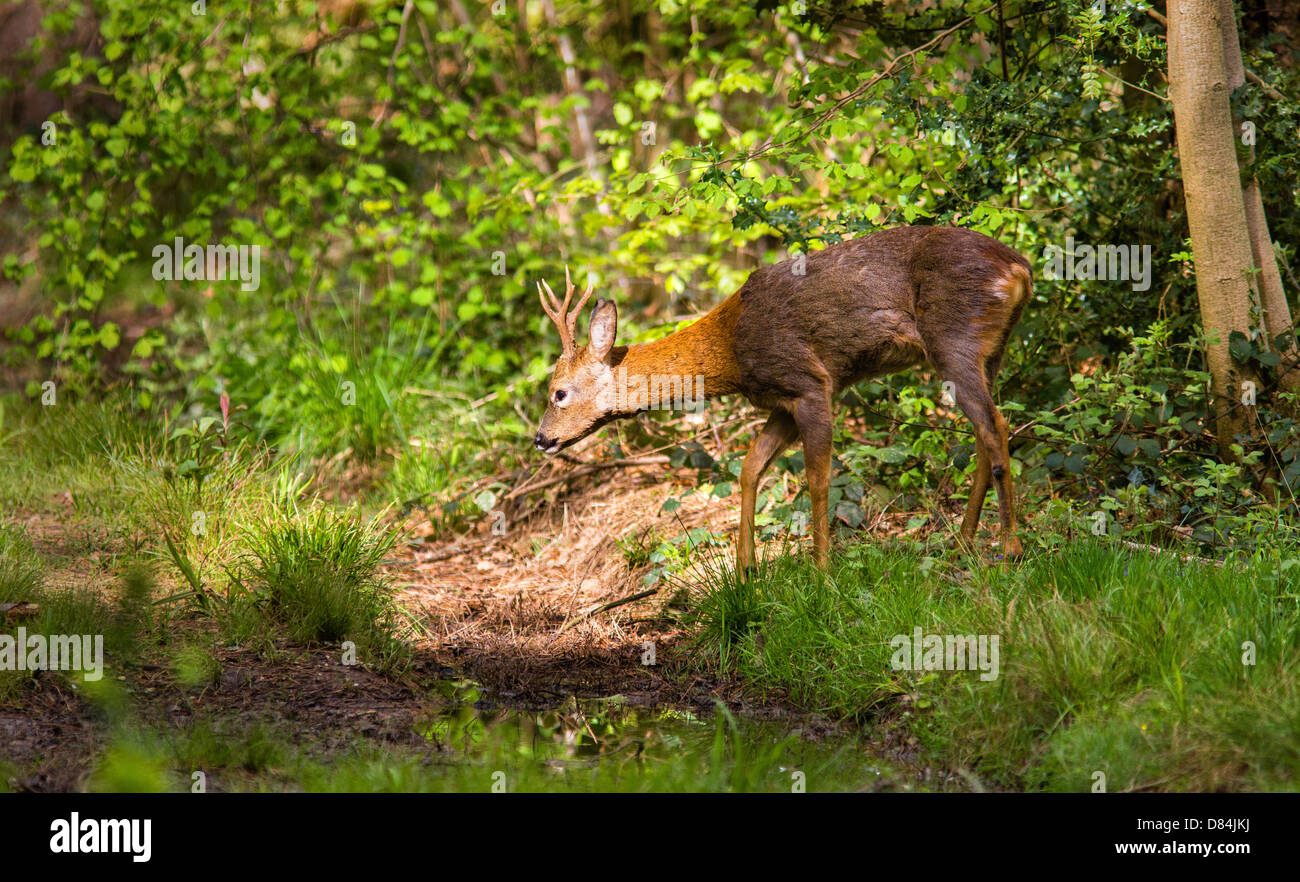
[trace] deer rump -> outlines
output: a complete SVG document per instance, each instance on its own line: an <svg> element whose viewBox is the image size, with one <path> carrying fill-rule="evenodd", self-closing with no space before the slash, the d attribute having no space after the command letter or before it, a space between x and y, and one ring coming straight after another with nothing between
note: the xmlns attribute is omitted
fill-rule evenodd
<svg viewBox="0 0 1300 882"><path fill-rule="evenodd" d="M738 292L742 306L735 325L733 347L742 393L756 405L770 409L789 409L797 400L830 386L833 396L853 383L929 361L945 379L977 369L986 384L992 384L1009 334L1033 290L1029 261L1003 243L974 231L950 227L907 226L872 233L807 255L756 270Z"/></svg>

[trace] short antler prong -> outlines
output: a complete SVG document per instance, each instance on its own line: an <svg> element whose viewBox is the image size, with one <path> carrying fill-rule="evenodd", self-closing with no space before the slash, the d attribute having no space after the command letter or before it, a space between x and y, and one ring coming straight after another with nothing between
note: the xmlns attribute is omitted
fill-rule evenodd
<svg viewBox="0 0 1300 882"><path fill-rule="evenodd" d="M565 267L566 285L566 292L563 307L563 313L568 319L568 326L572 332L574 321L573 316L575 312L580 311L581 305L571 313L570 306L575 288L571 280L570 271L567 263Z"/></svg>
<svg viewBox="0 0 1300 882"><path fill-rule="evenodd" d="M588 286L579 301L577 305L571 312L567 313L567 323L571 335L575 332L577 319L581 314L584 307L594 290L594 282L590 273L588 275Z"/></svg>
<svg viewBox="0 0 1300 882"><path fill-rule="evenodd" d="M588 277L588 286L576 306L570 309L575 287L572 282L570 270L567 264L565 268L566 286L566 294L562 303L545 280L538 282L539 297L542 301L543 309L556 325L560 333L564 354L571 356L576 349L574 341L577 320L594 290L594 280L589 272Z"/></svg>

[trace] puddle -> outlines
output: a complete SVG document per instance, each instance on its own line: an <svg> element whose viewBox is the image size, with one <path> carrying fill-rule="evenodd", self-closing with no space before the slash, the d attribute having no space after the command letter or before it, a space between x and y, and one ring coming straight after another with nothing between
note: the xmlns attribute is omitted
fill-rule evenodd
<svg viewBox="0 0 1300 882"><path fill-rule="evenodd" d="M469 680L446 680L434 689L438 709L418 722L417 731L440 751L448 772L468 786L510 792L571 790L586 791L732 791L741 792L898 791L959 789L954 783L921 780L873 752L862 736L850 733L812 735L794 724L746 719L721 708L707 715L671 708L630 705L620 696L580 702L570 697L558 707L541 711L498 707L478 685Z"/></svg>

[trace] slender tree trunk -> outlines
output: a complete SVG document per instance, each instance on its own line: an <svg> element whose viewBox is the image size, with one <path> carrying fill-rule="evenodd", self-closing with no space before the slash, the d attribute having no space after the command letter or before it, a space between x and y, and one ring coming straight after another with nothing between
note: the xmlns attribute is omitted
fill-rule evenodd
<svg viewBox="0 0 1300 882"><path fill-rule="evenodd" d="M582 94L583 90L577 70L577 58L572 42L567 33L560 29L554 0L543 0L542 5L548 24L556 34L561 58L564 64L563 80L566 93L571 96ZM600 179L601 175L597 157L596 143L586 108L583 104L579 103L574 105L574 113L578 136L587 170L592 177Z"/></svg>
<svg viewBox="0 0 1300 882"><path fill-rule="evenodd" d="M1300 371L1289 370L1300 358L1292 337L1288 345L1277 347L1272 344L1276 338L1292 329L1292 319L1268 228L1260 187L1251 167L1254 161L1253 140L1247 144L1241 176L1245 211L1255 267L1259 270L1256 281L1259 293L1263 323L1270 347L1281 356L1283 362L1279 378L1280 388L1292 392L1300 391ZM1232 0L1219 0L1224 57L1229 89L1234 90L1244 85L1246 79ZM1235 136L1241 134L1243 120L1237 118L1233 120Z"/></svg>
<svg viewBox="0 0 1300 882"><path fill-rule="evenodd" d="M1202 323L1207 337L1207 360L1212 379L1212 399L1219 450L1223 458L1232 458L1229 446L1237 435L1246 434L1253 421L1253 407L1242 406L1244 382L1258 382L1252 371L1233 361L1228 347L1231 331L1249 334L1252 304L1255 298L1252 251L1238 169L1229 99L1230 89L1224 58L1220 0L1169 0L1168 15L1169 91L1174 110L1179 158L1183 178Z"/></svg>

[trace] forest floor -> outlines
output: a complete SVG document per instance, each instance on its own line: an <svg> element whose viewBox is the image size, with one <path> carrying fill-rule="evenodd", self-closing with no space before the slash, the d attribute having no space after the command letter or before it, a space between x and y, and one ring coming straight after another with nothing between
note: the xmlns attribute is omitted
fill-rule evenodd
<svg viewBox="0 0 1300 882"><path fill-rule="evenodd" d="M755 691L736 679L719 678L694 665L689 635L676 620L685 583L675 578L648 587L619 544L701 527L717 537L735 532L736 507L697 493L671 514L660 509L672 489L658 466L623 469L581 485L501 531L484 524L460 537L428 534L429 521L413 515L402 525L406 535L385 565L412 626L412 664L394 676L342 664L337 649L299 645L278 636L271 646L230 646L207 618L186 615L171 624L166 644L201 642L210 646L218 674L197 689L177 681L173 656L158 646L106 670L115 698L44 672L19 691L0 695L0 766L11 788L24 792L84 789L124 722L165 735L204 726L248 749L249 732L325 759L355 751L360 741L412 756L437 756L444 746L420 731L421 723L463 700L463 691L437 685L467 679L482 689L473 693L475 708L539 711L610 699L627 706L708 716L721 705L746 719L777 722L806 739L835 738L849 730L822 716L801 710L778 691ZM70 494L62 493L9 513L5 520L25 534L46 566L45 584L54 590L93 587L111 604L120 604L122 575L134 560L155 552L75 508ZM915 742L883 726L867 746L917 781L934 773L918 761ZM165 566L152 568L160 596L182 593L183 582ZM255 758L238 778L246 786L264 785L267 771ZM7 631L23 623L21 607L9 610ZM171 745L181 755L193 747Z"/></svg>
<svg viewBox="0 0 1300 882"><path fill-rule="evenodd" d="M469 537L407 544L401 554L407 559L391 568L403 601L427 628L426 643L437 657L483 684L501 699L542 706L570 694L592 696L620 694L641 704L706 707L715 701L741 702L734 686L703 676L680 676L677 651L685 635L670 610L682 583L647 585L631 567L619 542L704 527L714 534L734 531L738 517L734 507L702 495L690 497L673 514L659 510L672 489L659 466L620 472L563 497L498 535L492 532L490 518ZM655 665L642 662L649 644L654 644Z"/></svg>
<svg viewBox="0 0 1300 882"><path fill-rule="evenodd" d="M0 671L0 790L182 790L201 771L212 789L485 790L503 770L512 790L789 791L792 768L818 790L1089 790L1099 770L1116 791L1294 789L1300 766L1294 722L1300 718L1300 549L1285 536L1219 562L1091 533L1085 521L1026 504L1026 558L1008 565L986 531L972 548L948 547L961 499L939 495L923 513L874 504L860 528L838 539L827 572L811 567L797 537L773 540L757 571L740 579L727 574L738 518L734 492L714 500L693 469L592 459L575 467L558 460L492 481L496 489L541 488L508 520L476 485L473 506L393 511L391 486L318 467L302 474L254 449L201 448L204 480L179 473L187 448L160 456L113 407L90 405L0 443L0 633L104 634L107 664L102 682L71 672ZM944 666L897 653L920 630L924 637L992 643L993 657ZM798 476L772 490L788 503Z"/></svg>

